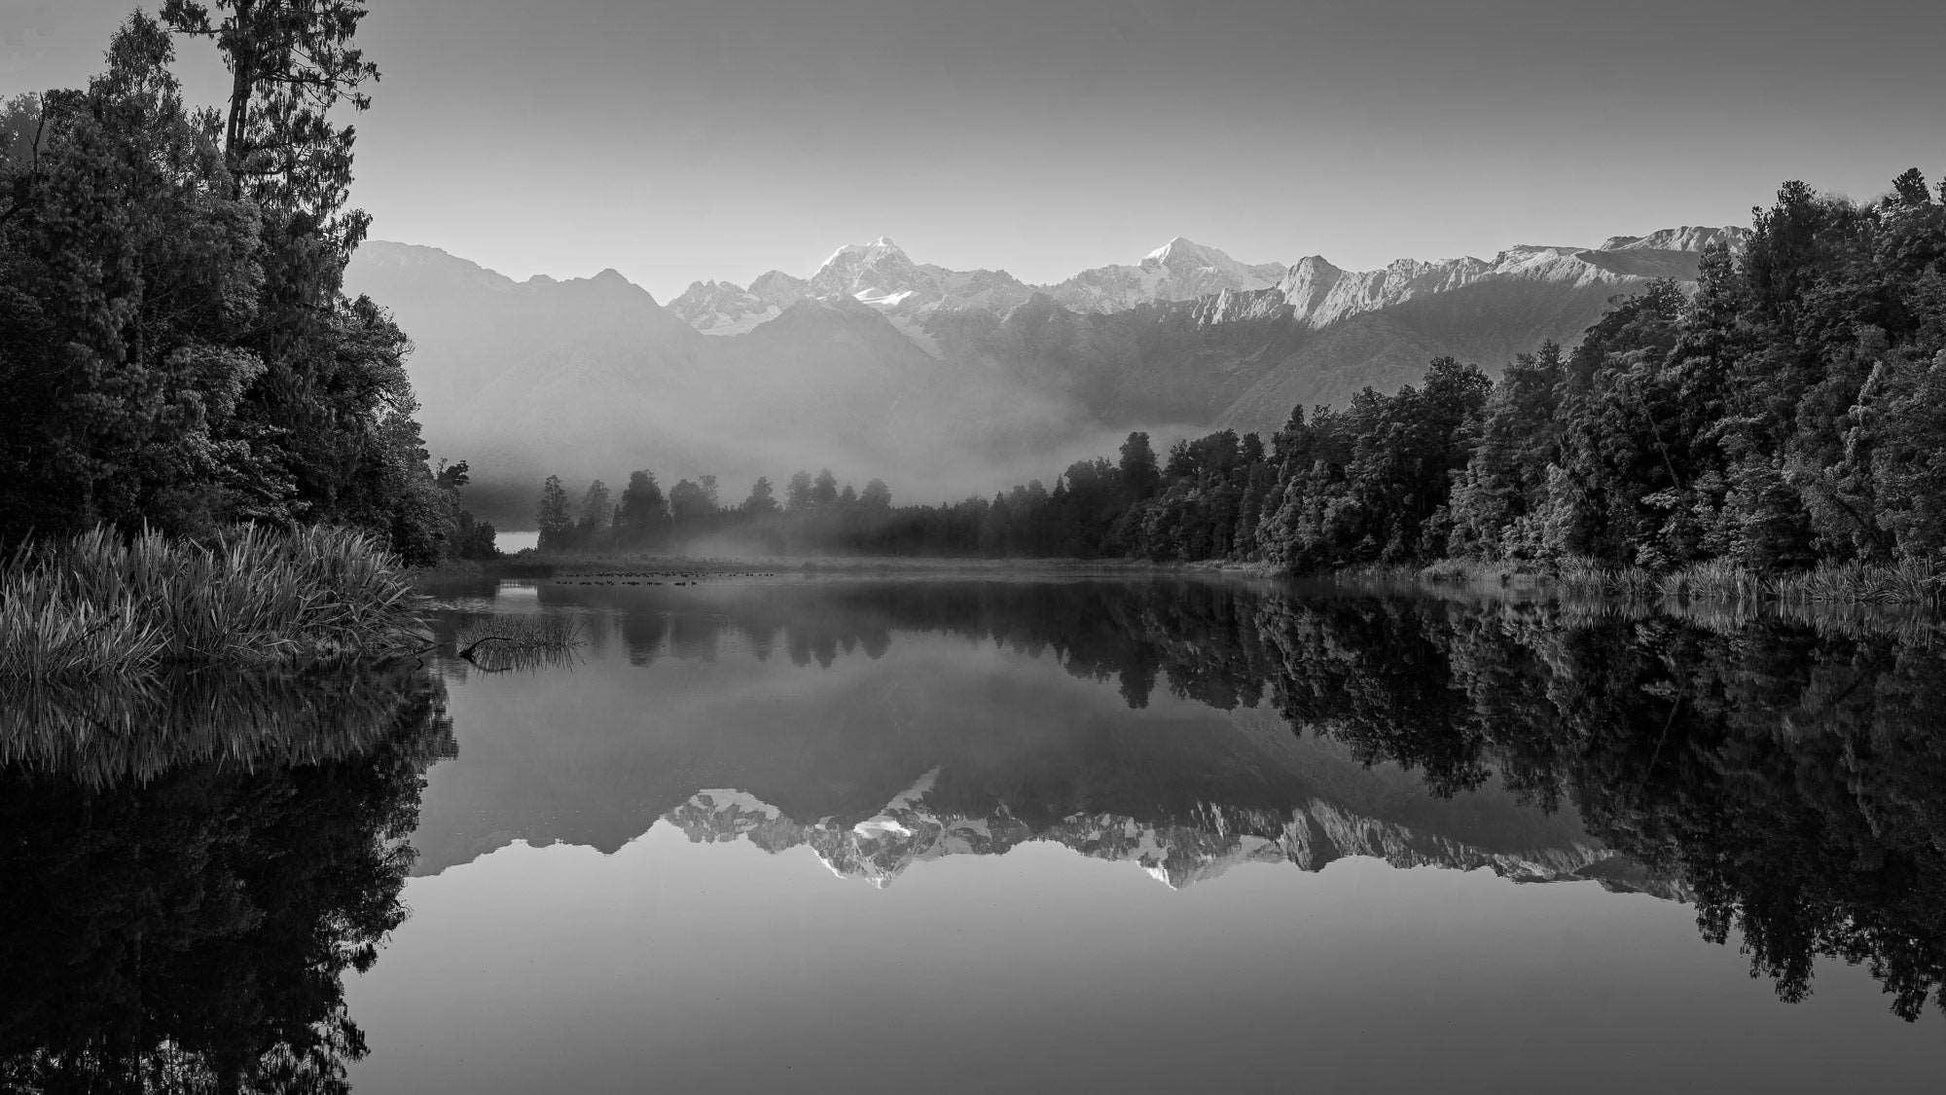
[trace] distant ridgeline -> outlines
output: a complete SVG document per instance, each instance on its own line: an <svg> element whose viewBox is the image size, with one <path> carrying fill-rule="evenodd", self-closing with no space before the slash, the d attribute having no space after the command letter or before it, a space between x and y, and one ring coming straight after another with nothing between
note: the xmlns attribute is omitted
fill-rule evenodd
<svg viewBox="0 0 1946 1095"><path fill-rule="evenodd" d="M773 852L808 846L836 872L881 883L940 855L1000 853L1027 841L1052 841L1093 857L1137 863L1173 886L1213 877L1237 862L1282 862L1313 871L1344 855L1381 856L1401 866L1488 867L1517 881L1586 880L1693 902L1707 938L1740 937L1753 965L1789 1001L1807 995L1816 957L1868 962L1902 1017L1915 1018L1946 982L1946 737L1937 732L1946 683L1935 623L1701 611L1672 616L1649 607L1277 589L1232 583L852 580L733 588L539 586L540 603L586 621L593 646L617 649L641 667L751 656L855 670L930 632L1055 660L1072 677L1115 684L1129 708L1149 708L1161 693L1219 710L1266 709L1281 725L1068 717L1026 734L986 692L960 720L900 720L897 734L863 716L790 725L781 738L709 724L691 740L672 723L653 741L621 751L594 726L563 725L544 739L511 741L525 793L446 812L451 822L480 831L421 833L434 870L519 838L618 848L664 818L700 841L747 840ZM1412 772L1434 798L1362 763Z"/></svg>
<svg viewBox="0 0 1946 1095"><path fill-rule="evenodd" d="M1546 563L1572 560L1666 571L1716 562L1764 575L1827 564L1916 565L1929 575L1946 546L1946 208L1915 169L1899 176L1890 195L1863 205L1787 183L1734 251L1717 243L1704 252L1693 297L1666 279L1616 303L1568 353L1550 342L1508 364L1498 380L1448 357L1433 361L1421 382L1386 395L1367 387L1342 407L1297 408L1269 438L1227 430L1175 445L1159 460L1145 433L1130 433L1118 460L1074 462L1047 487L1039 479L995 496L939 506L894 506L882 481L842 489L830 472L794 476L780 505L767 478L738 506L719 505L714 479L679 482L666 498L652 474L636 471L617 504L598 480L573 510L559 479L550 480L538 513L543 549L621 551L748 546L794 552L1055 556L1257 561L1303 570L1455 559Z"/></svg>

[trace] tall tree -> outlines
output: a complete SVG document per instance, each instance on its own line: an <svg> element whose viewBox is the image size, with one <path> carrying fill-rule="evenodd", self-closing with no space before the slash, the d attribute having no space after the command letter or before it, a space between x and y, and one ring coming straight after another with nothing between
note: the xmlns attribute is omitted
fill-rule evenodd
<svg viewBox="0 0 1946 1095"><path fill-rule="evenodd" d="M799 471L793 475L787 484L785 506L788 511L794 513L802 512L811 506L813 499L813 482L809 472Z"/></svg>
<svg viewBox="0 0 1946 1095"><path fill-rule="evenodd" d="M633 550L656 550L666 546L670 533L670 517L663 493L652 472L638 469L631 474L616 511L614 521L616 538L620 546Z"/></svg>
<svg viewBox="0 0 1946 1095"><path fill-rule="evenodd" d="M537 509L538 547L541 551L562 550L572 545L574 524L569 508L567 493L558 476L549 476L544 482Z"/></svg>
<svg viewBox="0 0 1946 1095"><path fill-rule="evenodd" d="M0 535L10 540L29 531L57 532L101 521L132 527L148 521L171 531L198 531L280 488L245 459L230 427L238 402L262 369L259 361L234 345L234 331L257 318L252 292L262 276L255 209L230 199L211 121L187 110L169 66L174 48L162 26L137 13L118 31L107 53L107 70L82 91L62 91L13 104L5 113L6 156L0 165L12 201L0 226L0 389L8 409L0 450Z"/></svg>
<svg viewBox="0 0 1946 1095"><path fill-rule="evenodd" d="M576 525L577 544L584 547L598 546L610 530L614 510L609 489L601 479L595 479L585 491L579 509L579 515Z"/></svg>
<svg viewBox="0 0 1946 1095"><path fill-rule="evenodd" d="M1156 456L1146 432L1131 432L1120 449L1119 476L1125 491L1134 499L1143 499L1152 495L1159 489L1161 477Z"/></svg>
<svg viewBox="0 0 1946 1095"><path fill-rule="evenodd" d="M739 512L746 516L753 517L767 516L777 513L779 509L769 478L760 476L756 479L747 498L739 507Z"/></svg>
<svg viewBox="0 0 1946 1095"><path fill-rule="evenodd" d="M827 506L836 502L838 498L838 487L836 479L830 469L826 468L819 471L813 481L809 495L809 500L813 505Z"/></svg>
<svg viewBox="0 0 1946 1095"><path fill-rule="evenodd" d="M214 40L230 74L230 91L224 115L224 155L238 193L265 207L291 211L338 249L348 254L362 239L369 219L361 212L343 212L350 185L355 128L335 122L331 112L342 103L363 112L371 101L359 88L380 78L378 70L352 42L367 12L362 0L165 0L160 16L175 32Z"/></svg>
<svg viewBox="0 0 1946 1095"><path fill-rule="evenodd" d="M686 540L709 532L717 511L714 496L714 477L703 477L710 480L710 490L698 483L687 479L680 480L669 492L669 507L674 537L679 544Z"/></svg>

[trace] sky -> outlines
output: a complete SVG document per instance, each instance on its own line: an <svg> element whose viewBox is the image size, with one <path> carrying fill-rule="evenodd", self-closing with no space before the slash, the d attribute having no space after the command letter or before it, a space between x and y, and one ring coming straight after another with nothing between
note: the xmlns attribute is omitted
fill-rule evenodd
<svg viewBox="0 0 1946 1095"><path fill-rule="evenodd" d="M371 110L358 117L356 203L374 215L373 237L433 245L512 275L585 276L612 266L666 301L695 279L748 280L769 268L808 276L837 245L889 235L916 260L958 268L1003 268L1032 283L1139 256L1180 234L1247 262L1290 262L1315 252L1354 269L1405 257L1487 256L1514 243L1578 244L1680 224L1744 223L1785 178L1868 198L1906 166L1946 172L1946 68L1937 59L1946 19L1939 1L1517 0L1258 0L1227 2L1068 0L373 0L359 40L384 73ZM82 84L132 0L0 0L0 94ZM205 42L184 43L181 68L194 98L216 101L222 76Z"/></svg>

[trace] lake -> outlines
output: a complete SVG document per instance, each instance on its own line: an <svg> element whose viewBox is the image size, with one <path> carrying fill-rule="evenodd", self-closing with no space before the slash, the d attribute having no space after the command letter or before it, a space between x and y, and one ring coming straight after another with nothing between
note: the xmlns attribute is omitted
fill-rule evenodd
<svg viewBox="0 0 1946 1095"><path fill-rule="evenodd" d="M1926 620L1805 619L1180 579L589 574L446 590L438 623L446 636L526 614L569 618L583 643L567 655L457 659L276 681L190 679L15 703L0 719L1 796L0 1087L238 1076L246 1090L313 1090L341 1078L359 1092L706 1091L1931 1091L1946 1063L1946 656Z"/></svg>

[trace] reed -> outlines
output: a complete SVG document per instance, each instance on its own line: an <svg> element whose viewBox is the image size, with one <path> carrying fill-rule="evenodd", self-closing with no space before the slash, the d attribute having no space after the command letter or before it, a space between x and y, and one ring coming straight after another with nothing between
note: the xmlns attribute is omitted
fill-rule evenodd
<svg viewBox="0 0 1946 1095"><path fill-rule="evenodd" d="M27 545L0 567L0 679L47 680L145 673L166 665L256 665L338 661L407 651L430 641L415 594L400 564L365 534L338 528L273 529L243 525L203 543L175 540L150 531L128 539L101 527L66 540Z"/></svg>
<svg viewBox="0 0 1946 1095"><path fill-rule="evenodd" d="M1860 563L1823 564L1808 570L1763 575L1719 560L1695 565L1670 574L1662 579L1663 595L1684 600L1742 603L1772 602L1787 605L1859 605L1939 609L1946 590L1946 576L1927 564L1913 560L1884 566Z"/></svg>
<svg viewBox="0 0 1946 1095"><path fill-rule="evenodd" d="M1937 611L1946 607L1946 572L1922 561L1907 561L1895 564L1827 563L1805 571L1757 572L1725 560L1713 560L1666 572L1567 558L1538 562L1442 559L1417 570L1406 566L1369 565L1337 571L1338 579L1373 584L1406 583L1468 588L1479 591L1525 590L1554 595L1654 600L1667 602L1791 606L1853 606Z"/></svg>

